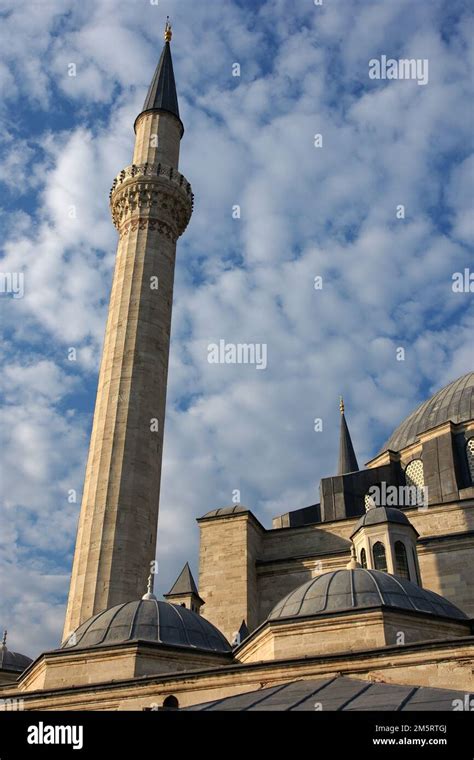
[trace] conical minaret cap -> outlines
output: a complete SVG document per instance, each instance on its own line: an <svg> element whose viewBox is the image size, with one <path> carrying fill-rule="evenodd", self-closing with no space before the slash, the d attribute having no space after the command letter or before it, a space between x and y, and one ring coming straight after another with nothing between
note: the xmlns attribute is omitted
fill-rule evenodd
<svg viewBox="0 0 474 760"><path fill-rule="evenodd" d="M341 475L353 472L360 471L345 417L344 408L344 402L341 396L340 401L341 424L340 427L340 440L338 466L337 474Z"/></svg>
<svg viewBox="0 0 474 760"><path fill-rule="evenodd" d="M171 26L168 20L165 29L165 43L142 109L135 122L135 126L140 115L145 112L156 111L162 111L173 114L181 123L182 134L185 130L180 119L178 101L172 59L170 42L172 33Z"/></svg>

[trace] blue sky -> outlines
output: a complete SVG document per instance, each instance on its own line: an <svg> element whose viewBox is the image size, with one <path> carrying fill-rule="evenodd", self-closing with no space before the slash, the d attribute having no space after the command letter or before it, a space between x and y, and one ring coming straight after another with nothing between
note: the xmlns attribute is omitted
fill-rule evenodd
<svg viewBox="0 0 474 760"><path fill-rule="evenodd" d="M188 559L197 577L198 529L194 519L211 509L229 504L234 488L267 528L276 514L317 502L319 478L334 473L338 447L339 393L345 396L347 415L359 463L369 460L407 412L443 384L472 369L473 295L452 292L452 274L472 265L472 106L473 20L463 0L350 0L243 2L112 0L23 2L0 0L2 39L0 64L1 118L0 208L2 272L24 272L24 298L1 297L3 338L1 377L2 487L0 549L0 624L8 629L12 648L32 655L59 642L63 619L116 243L107 197L114 176L132 160L134 119L139 112L161 50L164 21L169 13L174 27L172 50L184 133L180 164L196 195L193 219L178 245L159 533L157 591L165 592ZM218 341L267 343L268 369L207 363L207 345ZM429 82L368 79L368 60L381 56L429 59ZM406 206L405 220L395 218L398 204ZM323 134L323 148L314 148L314 134ZM314 290L314 276L323 276L323 290ZM315 417L323 419L323 432L313 431ZM233 205L241 205L241 219L232 219ZM231 76L234 62L241 65L241 77ZM77 362L68 361L68 349L76 348ZM76 63L76 77L67 76L69 63ZM405 348L405 361L395 359L398 347ZM77 219L68 218L69 206L76 206ZM67 501L70 489L77 491L77 502Z"/></svg>

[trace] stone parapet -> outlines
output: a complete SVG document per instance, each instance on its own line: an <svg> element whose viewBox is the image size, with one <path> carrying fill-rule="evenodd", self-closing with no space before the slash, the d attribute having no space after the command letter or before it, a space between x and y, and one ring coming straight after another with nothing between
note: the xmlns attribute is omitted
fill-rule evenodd
<svg viewBox="0 0 474 760"><path fill-rule="evenodd" d="M137 229L158 229L175 242L186 228L193 210L194 198L190 184L182 174L172 167L161 163L155 164L145 163L140 165L133 164L122 170L114 180L110 194L110 204L113 221L121 236Z"/></svg>

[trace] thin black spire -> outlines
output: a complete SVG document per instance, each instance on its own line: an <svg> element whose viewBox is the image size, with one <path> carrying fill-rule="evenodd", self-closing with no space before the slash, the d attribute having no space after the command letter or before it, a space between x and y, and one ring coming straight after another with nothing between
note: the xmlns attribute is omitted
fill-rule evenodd
<svg viewBox="0 0 474 760"><path fill-rule="evenodd" d="M142 110L139 115L146 111L165 111L174 115L181 121L179 113L178 101L171 54L170 42L172 34L171 27L168 20L165 29L165 43L157 66L144 103Z"/></svg>
<svg viewBox="0 0 474 760"><path fill-rule="evenodd" d="M246 638L249 636L249 631L245 619L243 619L238 633L239 633L240 641L241 642Z"/></svg>
<svg viewBox="0 0 474 760"><path fill-rule="evenodd" d="M344 403L341 396L340 403L341 422L340 431L340 442L339 451L338 470L337 474L340 475L346 474L351 472L360 471L345 417L344 410Z"/></svg>

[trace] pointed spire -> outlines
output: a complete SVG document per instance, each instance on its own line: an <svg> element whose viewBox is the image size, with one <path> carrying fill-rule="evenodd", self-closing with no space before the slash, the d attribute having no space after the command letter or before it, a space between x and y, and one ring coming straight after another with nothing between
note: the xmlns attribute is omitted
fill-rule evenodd
<svg viewBox="0 0 474 760"><path fill-rule="evenodd" d="M6 647L7 635L7 630L5 629L3 633L2 644L3 647Z"/></svg>
<svg viewBox="0 0 474 760"><path fill-rule="evenodd" d="M352 443L351 438L345 417L344 408L344 402L342 396L340 398L340 412L341 416L340 441L338 467L337 475L341 475L353 472L358 471L359 467Z"/></svg>
<svg viewBox="0 0 474 760"><path fill-rule="evenodd" d="M168 16L165 28L165 43L141 112L139 115L146 111L165 111L174 115L180 121L179 109L171 53L170 42L172 35L172 31Z"/></svg>
<svg viewBox="0 0 474 760"><path fill-rule="evenodd" d="M245 619L243 619L238 633L239 633L240 641L241 642L246 638L249 636L249 632Z"/></svg>
<svg viewBox="0 0 474 760"><path fill-rule="evenodd" d="M241 624L239 630L235 632L232 640L231 645L234 648L238 647L249 635L249 631L245 619L243 619Z"/></svg>
<svg viewBox="0 0 474 760"><path fill-rule="evenodd" d="M199 596L198 590L190 569L188 562L187 561L184 567L171 589L165 596L176 595L194 594Z"/></svg>

